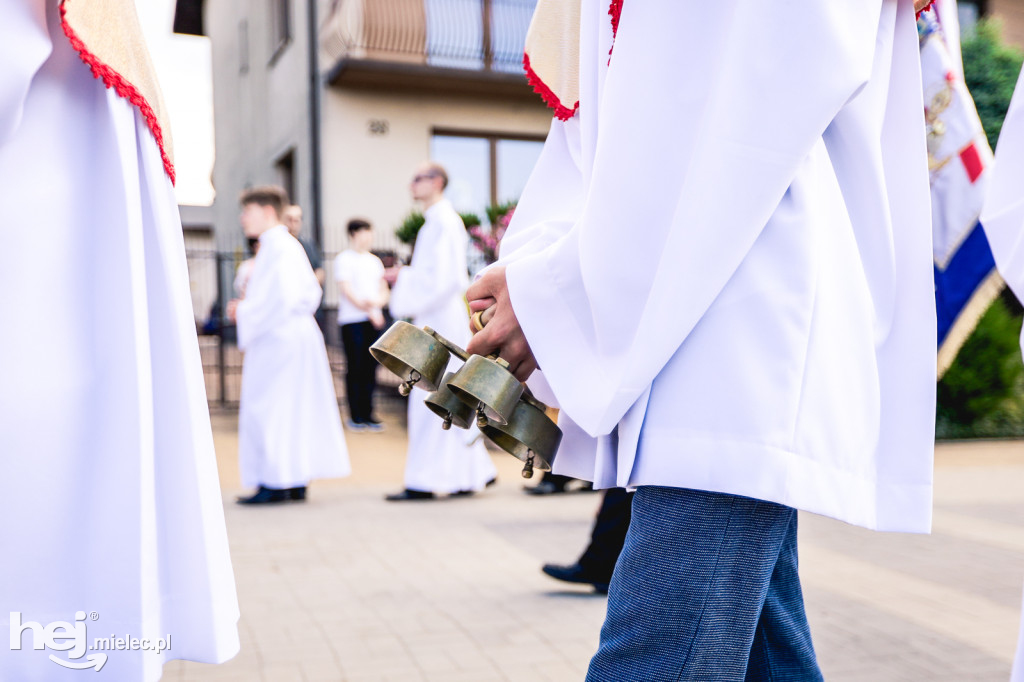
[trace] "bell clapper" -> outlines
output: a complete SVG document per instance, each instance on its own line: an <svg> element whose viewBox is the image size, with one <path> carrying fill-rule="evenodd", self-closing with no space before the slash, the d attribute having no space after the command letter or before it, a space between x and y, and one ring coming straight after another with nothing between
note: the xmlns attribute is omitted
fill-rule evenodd
<svg viewBox="0 0 1024 682"><path fill-rule="evenodd" d="M477 408L477 427L482 428L488 426L488 420L482 405Z"/></svg>
<svg viewBox="0 0 1024 682"><path fill-rule="evenodd" d="M525 462L524 467L522 471L522 477L528 479L532 478L534 470L534 454L532 450L528 450L528 456Z"/></svg>
<svg viewBox="0 0 1024 682"><path fill-rule="evenodd" d="M404 397L409 396L416 383L422 379L422 375L415 370L411 370L409 376L408 380L399 385L399 393Z"/></svg>
<svg viewBox="0 0 1024 682"><path fill-rule="evenodd" d="M442 425L442 429L447 431L452 427L453 419L451 413L447 413L443 421Z"/></svg>

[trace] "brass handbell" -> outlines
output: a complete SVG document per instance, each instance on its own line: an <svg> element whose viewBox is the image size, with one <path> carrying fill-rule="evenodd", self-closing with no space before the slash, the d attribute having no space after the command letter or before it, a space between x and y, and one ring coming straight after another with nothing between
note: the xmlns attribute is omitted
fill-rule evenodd
<svg viewBox="0 0 1024 682"><path fill-rule="evenodd" d="M402 380L399 391L407 396L415 385L431 391L425 402L430 410L443 419L443 428L470 428L475 412L477 425L486 436L502 449L524 462L523 476L530 479L535 468L550 470L562 437L561 429L545 414L546 406L535 399L509 370L508 363L497 357L472 356L428 327L420 328L399 320L371 346L370 351L374 358ZM453 354L465 363L456 373L445 371Z"/></svg>
<svg viewBox="0 0 1024 682"><path fill-rule="evenodd" d="M413 386L418 386L429 391L436 391L440 386L451 357L451 352L445 343L434 335L429 328L420 329L407 322L397 320L370 348L370 353L378 362L403 380L398 389L403 396L409 395Z"/></svg>
<svg viewBox="0 0 1024 682"><path fill-rule="evenodd" d="M463 366L448 383L451 392L472 407L478 413L477 425L483 428L489 421L504 425L508 423L524 390L523 385L508 371L508 364L499 358L487 358L475 355L468 358Z"/></svg>
<svg viewBox="0 0 1024 682"><path fill-rule="evenodd" d="M451 372L447 372L441 382L441 386L427 397L424 402L431 411L443 419L442 428L448 430L453 425L462 429L468 429L473 423L475 414L472 407L452 393L447 384L455 375Z"/></svg>
<svg viewBox="0 0 1024 682"><path fill-rule="evenodd" d="M513 413L507 424L492 422L480 427L484 434L503 450L516 457L525 463L522 473L524 478L531 478L535 468L545 471L550 471L562 437L561 429L545 413L544 405L535 400L529 393L525 393L516 405Z"/></svg>

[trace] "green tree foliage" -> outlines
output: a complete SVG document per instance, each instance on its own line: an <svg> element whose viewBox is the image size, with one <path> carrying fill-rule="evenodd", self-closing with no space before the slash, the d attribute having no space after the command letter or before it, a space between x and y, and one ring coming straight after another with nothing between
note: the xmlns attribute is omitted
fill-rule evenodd
<svg viewBox="0 0 1024 682"><path fill-rule="evenodd" d="M481 219L477 214L473 213L460 213L459 215L463 222L465 227L468 229L472 227L476 227L481 225Z"/></svg>
<svg viewBox="0 0 1024 682"><path fill-rule="evenodd" d="M965 82L974 100L990 145L994 149L1007 111L1009 106L1024 56L1018 49L1005 45L1000 39L1000 23L992 19L984 19L977 24L974 35L962 43Z"/></svg>
<svg viewBox="0 0 1024 682"><path fill-rule="evenodd" d="M402 242L410 245L414 244L417 234L425 222L425 218L421 212L413 211L405 218L403 222L395 231L396 237Z"/></svg>
<svg viewBox="0 0 1024 682"><path fill-rule="evenodd" d="M980 321L976 329L962 347L954 363L939 382L937 392L937 432L940 437L991 437L1024 434L1024 401L1021 396L1024 385L1024 365L1021 360L1019 341L1021 319L1013 296L1007 291L991 305Z"/></svg>

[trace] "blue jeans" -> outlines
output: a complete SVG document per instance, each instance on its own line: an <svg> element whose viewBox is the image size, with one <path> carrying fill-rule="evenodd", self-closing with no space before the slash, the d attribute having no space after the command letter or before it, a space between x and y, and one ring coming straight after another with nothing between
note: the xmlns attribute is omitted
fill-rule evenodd
<svg viewBox="0 0 1024 682"><path fill-rule="evenodd" d="M631 524L610 585L607 615L598 650L591 662L587 682L726 681L806 682L823 680L812 646L798 575L796 510L781 505L732 495L663 487L639 487L634 497Z"/></svg>

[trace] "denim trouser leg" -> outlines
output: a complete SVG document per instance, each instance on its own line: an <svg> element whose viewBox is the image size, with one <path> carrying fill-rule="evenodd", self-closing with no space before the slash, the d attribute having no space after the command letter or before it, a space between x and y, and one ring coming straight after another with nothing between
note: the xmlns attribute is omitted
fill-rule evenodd
<svg viewBox="0 0 1024 682"><path fill-rule="evenodd" d="M660 487L641 487L634 496L632 522L610 586L607 618L602 630L600 648L591 662L587 679L591 682L757 680L789 681L820 680L805 618L796 570L796 510L780 505L731 495ZM762 607L771 593L770 607L762 620ZM762 652L751 656L755 639Z"/></svg>
<svg viewBox="0 0 1024 682"><path fill-rule="evenodd" d="M747 682L779 682L813 680L822 680L816 660L806 616L798 574L797 531L797 515L793 513L791 525L779 554L755 633L746 675Z"/></svg>

